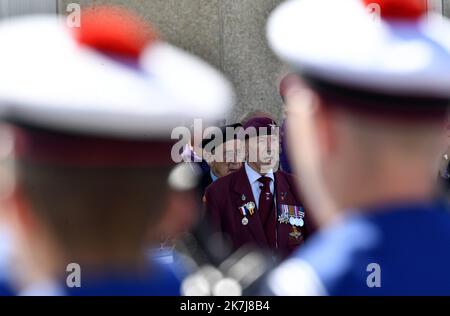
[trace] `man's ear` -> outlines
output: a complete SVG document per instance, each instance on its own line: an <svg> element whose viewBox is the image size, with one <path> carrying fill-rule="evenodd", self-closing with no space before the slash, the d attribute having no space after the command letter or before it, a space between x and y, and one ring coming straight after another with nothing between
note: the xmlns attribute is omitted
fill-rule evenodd
<svg viewBox="0 0 450 316"><path fill-rule="evenodd" d="M335 111L329 106L325 106L322 99L317 96L317 100L315 108L314 119L316 121L317 131L318 145L321 152L321 157L332 157L337 149L337 144L335 123L336 115Z"/></svg>

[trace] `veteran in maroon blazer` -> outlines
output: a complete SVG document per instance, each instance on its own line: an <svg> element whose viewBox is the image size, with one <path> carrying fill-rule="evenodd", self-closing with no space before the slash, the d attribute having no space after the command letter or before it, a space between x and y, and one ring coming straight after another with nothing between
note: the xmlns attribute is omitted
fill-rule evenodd
<svg viewBox="0 0 450 316"><path fill-rule="evenodd" d="M251 134L246 141L246 151L247 161L241 169L216 181L207 188L204 199L207 218L215 229L228 236L231 240L235 251L245 245L255 246L272 251L275 256L281 259L287 256L300 245L309 235L311 228L308 222L308 216L298 195L295 182L293 176L281 171L277 171L279 152L279 145L276 122L269 118L254 118L245 125L246 134L249 128L256 128L256 134ZM260 153L263 146L268 148L265 153ZM260 128L266 128L266 133L260 133ZM260 150L258 155L251 155L256 151Z"/></svg>

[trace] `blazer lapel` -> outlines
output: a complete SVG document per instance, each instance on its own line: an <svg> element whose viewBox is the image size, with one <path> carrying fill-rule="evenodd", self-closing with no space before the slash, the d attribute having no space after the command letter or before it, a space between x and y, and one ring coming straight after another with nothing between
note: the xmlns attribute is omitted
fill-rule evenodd
<svg viewBox="0 0 450 316"><path fill-rule="evenodd" d="M234 190L236 194L235 200L236 208L235 210L241 217L239 207L240 207L250 202L256 203L244 166L237 173L236 181L234 186ZM264 232L263 226L258 212L255 208L255 212L253 216L248 216L249 224L246 226L252 234L254 238L255 243L263 247L268 247L268 242ZM244 202L243 197L246 197Z"/></svg>

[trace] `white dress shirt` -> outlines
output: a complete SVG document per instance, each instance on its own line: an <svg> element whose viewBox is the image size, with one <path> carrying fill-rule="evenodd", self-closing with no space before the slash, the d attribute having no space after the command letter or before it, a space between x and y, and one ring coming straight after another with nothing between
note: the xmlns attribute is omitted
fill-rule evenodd
<svg viewBox="0 0 450 316"><path fill-rule="evenodd" d="M257 172L250 167L246 161L245 165L245 169L247 176L248 179L251 186L253 195L255 200L256 207L259 208L259 199L261 191L261 187L262 185L258 180L263 176ZM273 171L271 170L270 172L264 175L264 176L273 179L270 183L270 190L273 195L274 193L274 187L275 189L274 182L275 180Z"/></svg>

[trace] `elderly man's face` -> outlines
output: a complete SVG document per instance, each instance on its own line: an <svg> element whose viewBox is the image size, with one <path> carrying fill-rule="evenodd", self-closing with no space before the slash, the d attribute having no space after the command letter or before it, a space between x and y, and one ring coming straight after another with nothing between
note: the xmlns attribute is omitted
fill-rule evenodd
<svg viewBox="0 0 450 316"><path fill-rule="evenodd" d="M209 163L211 169L215 175L219 178L225 176L234 172L241 168L244 160L244 152L241 140L231 140L216 147L215 153L212 156L212 158Z"/></svg>
<svg viewBox="0 0 450 316"><path fill-rule="evenodd" d="M266 135L250 138L247 143L247 161L261 173L267 173L272 170L276 170L278 166L279 160L279 147L280 147L278 135Z"/></svg>

